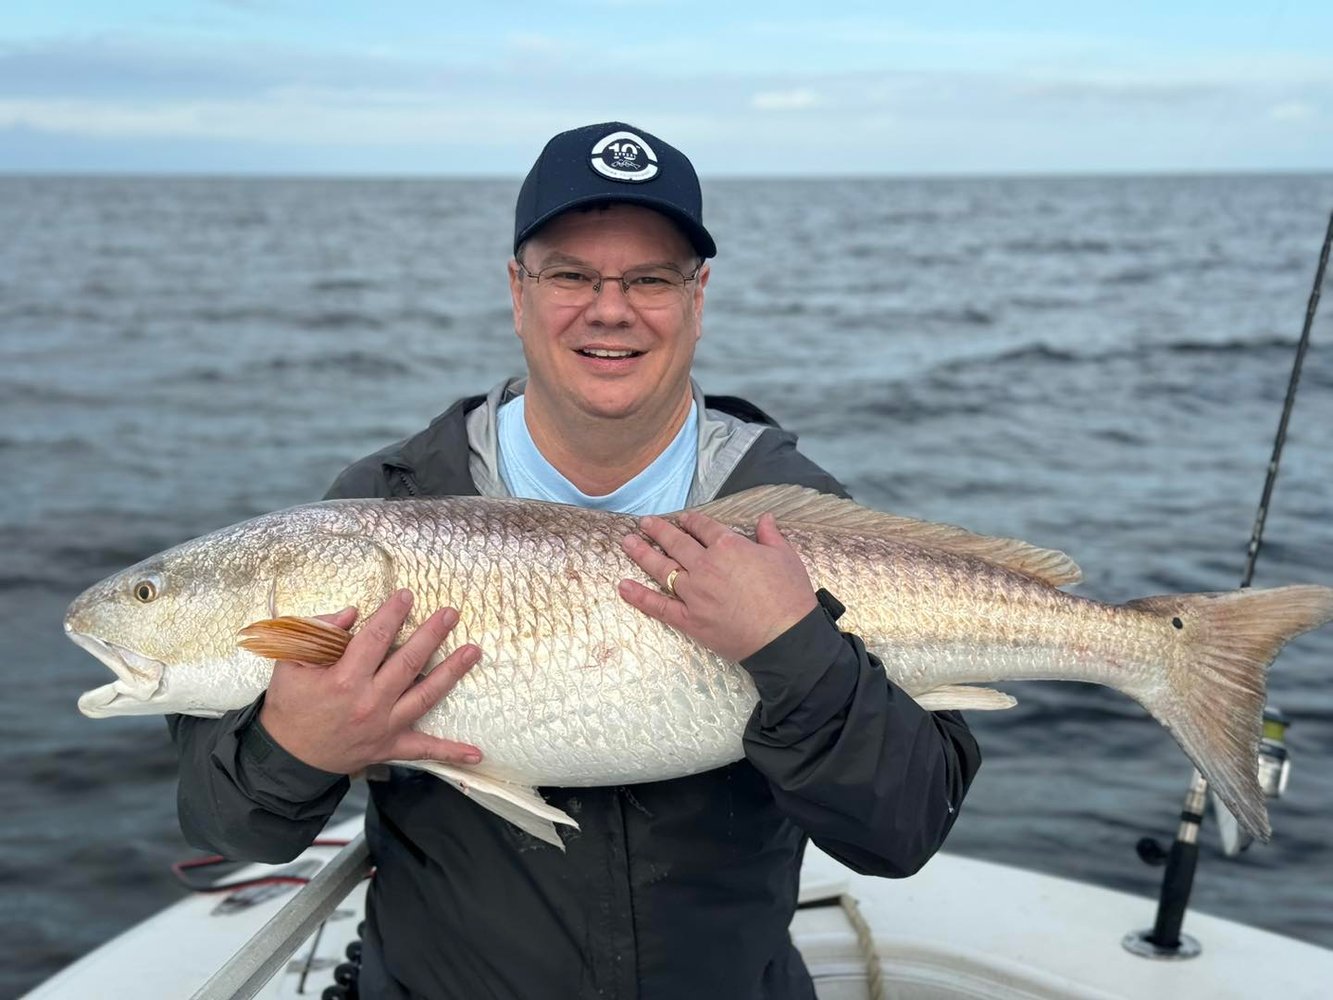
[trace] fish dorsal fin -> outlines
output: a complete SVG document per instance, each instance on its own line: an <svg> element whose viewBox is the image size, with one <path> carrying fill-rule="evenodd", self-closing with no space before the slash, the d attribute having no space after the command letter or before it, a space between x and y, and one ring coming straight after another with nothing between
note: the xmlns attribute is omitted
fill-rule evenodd
<svg viewBox="0 0 1333 1000"><path fill-rule="evenodd" d="M850 501L798 485L759 486L694 508L726 524L752 525L762 513L771 512L780 523L784 523L883 538L985 560L1054 586L1076 583L1082 578L1081 570L1068 555L1056 550L1039 548L1021 540L980 535L953 525L925 521L875 511Z"/></svg>

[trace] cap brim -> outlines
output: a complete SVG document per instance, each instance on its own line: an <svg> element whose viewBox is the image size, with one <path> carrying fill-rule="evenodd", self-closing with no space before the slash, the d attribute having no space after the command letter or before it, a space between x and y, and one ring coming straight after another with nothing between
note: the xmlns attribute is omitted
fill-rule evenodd
<svg viewBox="0 0 1333 1000"><path fill-rule="evenodd" d="M600 192L573 199L542 215L528 225L516 236L514 250L548 222L559 215L583 205L608 202L638 204L652 209L670 218L682 231L700 256L707 258L716 256L716 246L714 240L704 227L671 203L648 195L631 193L611 195L605 192Z"/></svg>

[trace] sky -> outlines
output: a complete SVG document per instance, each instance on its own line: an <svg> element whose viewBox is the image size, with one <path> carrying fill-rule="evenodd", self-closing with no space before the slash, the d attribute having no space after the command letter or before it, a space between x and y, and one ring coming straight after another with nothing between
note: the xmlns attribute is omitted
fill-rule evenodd
<svg viewBox="0 0 1333 1000"><path fill-rule="evenodd" d="M1333 4L1325 0L1102 2L755 2L630 0L476 3L416 0L0 0L0 172L79 172L518 176L526 170L547 138L563 129L606 120L626 120L684 149L704 176L994 174L1333 170Z"/></svg>

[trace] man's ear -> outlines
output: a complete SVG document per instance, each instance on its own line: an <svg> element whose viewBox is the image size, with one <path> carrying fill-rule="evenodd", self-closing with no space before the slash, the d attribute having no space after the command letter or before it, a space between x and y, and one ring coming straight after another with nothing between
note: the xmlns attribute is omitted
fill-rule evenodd
<svg viewBox="0 0 1333 1000"><path fill-rule="evenodd" d="M521 335L521 329L523 304L522 297L524 280L516 260L511 259L508 263L508 274L511 294L515 333Z"/></svg>
<svg viewBox="0 0 1333 1000"><path fill-rule="evenodd" d="M701 329L704 298L704 291L711 274L711 266L705 262L701 267L696 277L692 303L696 316L696 323Z"/></svg>

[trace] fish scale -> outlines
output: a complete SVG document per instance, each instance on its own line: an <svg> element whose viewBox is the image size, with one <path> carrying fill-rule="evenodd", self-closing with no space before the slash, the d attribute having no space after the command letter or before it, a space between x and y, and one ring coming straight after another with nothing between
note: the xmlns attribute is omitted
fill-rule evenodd
<svg viewBox="0 0 1333 1000"><path fill-rule="evenodd" d="M484 657L417 725L425 732L478 745L485 757L476 767L420 761L401 763L429 770L531 833L558 844L552 823L574 823L535 794L536 786L613 785L677 777L733 762L743 755L742 734L759 697L747 671L622 601L616 587L623 576L654 584L621 552L621 539L637 527L629 516L524 500L473 498L328 501L270 514L178 546L96 584L72 603L65 621L69 636L112 668L119 680L82 696L79 707L90 716L175 712L214 715L252 703L267 682L273 656L313 658L289 643L317 638L331 663L349 636L308 622L270 623L276 615L305 619L353 604L367 614L401 586L417 595L401 640L441 606L456 607L461 616L447 647L476 642ZM813 580L847 605L838 626L861 637L883 663L887 677L928 709L1010 707L1011 696L971 685L1029 679L1090 680L1134 697L1169 729L1249 832L1265 837L1268 820L1255 775L1266 668L1288 638L1333 619L1333 590L1319 586L1153 597L1114 606L1059 590L1080 573L1064 553L874 511L800 487L762 487L704 505L700 510L750 537L761 512L772 513ZM236 633L247 625L247 642L266 640L264 657L237 645ZM159 591L146 603L133 596L145 580Z"/></svg>
<svg viewBox="0 0 1333 1000"><path fill-rule="evenodd" d="M359 530L415 570L396 583L415 587L417 604L405 633L438 606L457 606L461 619L439 661L453 646L473 641L483 650L483 660L460 681L451 695L421 721L422 728L486 747L487 774L524 784L613 784L657 779L679 773L680 762L656 747L683 742L707 765L725 763L740 756L739 733L755 702L754 688L745 672L624 604L616 594L616 582L629 571L618 541L635 526L632 517L603 517L590 533L578 508L562 509L571 516L566 526L513 515L513 507L463 505L437 532L439 504L433 501L401 501L368 510ZM426 566L417 553L448 553L451 558ZM614 654L618 665L611 671L598 661ZM654 710L665 703L677 710L672 716ZM404 514L413 528L404 531Z"/></svg>

